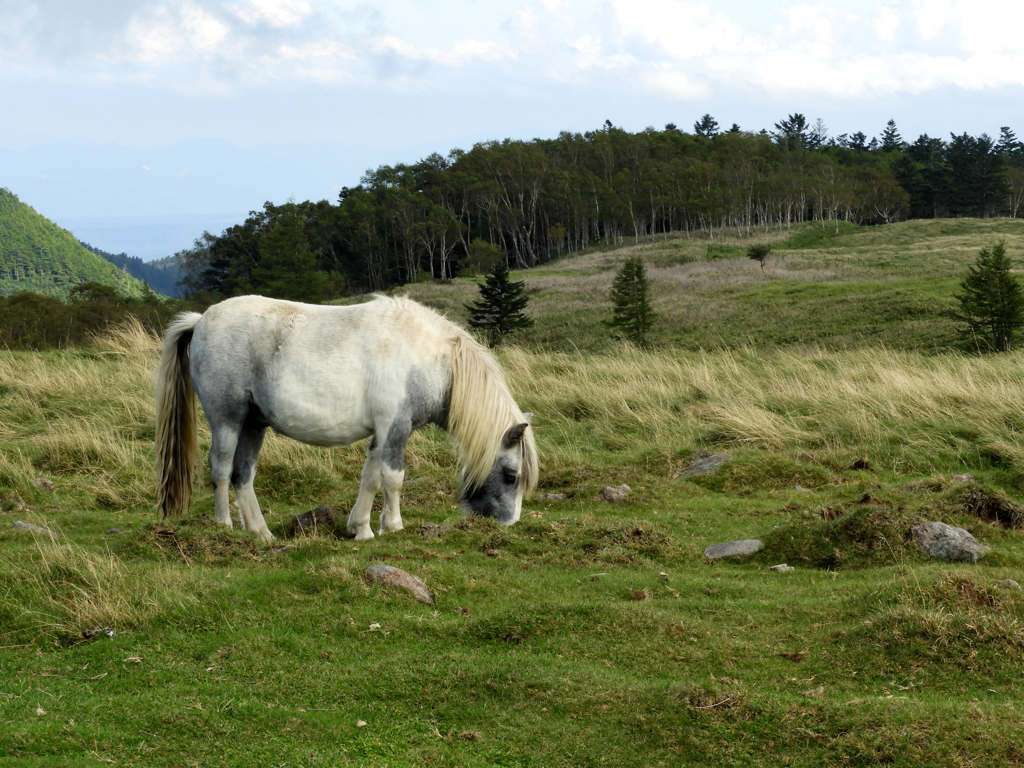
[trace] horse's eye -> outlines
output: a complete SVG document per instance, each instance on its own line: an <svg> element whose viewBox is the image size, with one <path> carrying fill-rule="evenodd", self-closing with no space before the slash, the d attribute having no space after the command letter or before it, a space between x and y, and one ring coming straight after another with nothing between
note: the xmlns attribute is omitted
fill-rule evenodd
<svg viewBox="0 0 1024 768"><path fill-rule="evenodd" d="M515 484L517 480L517 473L511 470L503 470L503 478L505 483L511 485Z"/></svg>

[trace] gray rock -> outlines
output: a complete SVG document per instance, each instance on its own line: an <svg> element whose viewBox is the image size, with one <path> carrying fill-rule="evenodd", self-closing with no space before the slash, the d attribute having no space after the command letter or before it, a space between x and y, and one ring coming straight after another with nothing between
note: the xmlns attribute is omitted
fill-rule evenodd
<svg viewBox="0 0 1024 768"><path fill-rule="evenodd" d="M711 455L701 458L691 464L679 473L676 479L683 479L700 475L713 473L717 471L726 463L731 460L730 456L723 454L711 454Z"/></svg>
<svg viewBox="0 0 1024 768"><path fill-rule="evenodd" d="M611 487L607 486L601 489L599 496L604 500L611 503L615 503L620 502L626 499L631 491L630 486L624 484L617 487Z"/></svg>
<svg viewBox="0 0 1024 768"><path fill-rule="evenodd" d="M1017 590L1021 590L1021 585L1016 581L1012 579L1003 579L993 583L994 587L1002 589Z"/></svg>
<svg viewBox="0 0 1024 768"><path fill-rule="evenodd" d="M416 600L429 605L433 605L435 601L426 584L418 578L401 569L378 563L369 566L365 571L370 580L376 583L382 583L405 590L411 594Z"/></svg>
<svg viewBox="0 0 1024 768"><path fill-rule="evenodd" d="M794 567L787 564L778 564L770 567L769 570L772 571L784 572L796 570Z"/></svg>
<svg viewBox="0 0 1024 768"><path fill-rule="evenodd" d="M956 482L968 483L972 483L976 482L974 476L968 473L962 473L960 474L953 475L951 479Z"/></svg>
<svg viewBox="0 0 1024 768"><path fill-rule="evenodd" d="M330 507L321 506L294 517L287 531L287 536L295 536L307 531L314 532L319 528L325 528L329 531L333 531L335 524L335 513Z"/></svg>
<svg viewBox="0 0 1024 768"><path fill-rule="evenodd" d="M539 494L538 498L545 500L553 501L557 501L564 500L568 499L568 495L564 493L554 492L556 493L547 493Z"/></svg>
<svg viewBox="0 0 1024 768"><path fill-rule="evenodd" d="M446 524L441 525L427 522L421 525L417 531L418 535L425 538L439 538L443 536L451 530L453 526Z"/></svg>
<svg viewBox="0 0 1024 768"><path fill-rule="evenodd" d="M117 634L116 631L109 627L96 627L91 629L87 629L82 632L82 636L86 639L93 639L99 637L117 638Z"/></svg>
<svg viewBox="0 0 1024 768"><path fill-rule="evenodd" d="M32 481L34 485L48 492L53 493L55 490L54 483L50 480L46 478L37 478Z"/></svg>
<svg viewBox="0 0 1024 768"><path fill-rule="evenodd" d="M799 485L795 485L794 487L793 485L793 490L799 492L810 492L810 489L805 488Z"/></svg>
<svg viewBox="0 0 1024 768"><path fill-rule="evenodd" d="M939 522L931 521L913 526L910 531L915 544L919 550L935 559L970 562L977 562L990 548L980 543L966 530Z"/></svg>
<svg viewBox="0 0 1024 768"><path fill-rule="evenodd" d="M106 534L110 535L114 535L126 533L127 531L122 529L116 528L111 528L106 531Z"/></svg>
<svg viewBox="0 0 1024 768"><path fill-rule="evenodd" d="M30 531L37 534L46 535L55 540L61 539L61 535L48 529L18 520L12 523L10 527L20 530Z"/></svg>
<svg viewBox="0 0 1024 768"><path fill-rule="evenodd" d="M750 555L760 550L764 546L760 539L748 539L710 545L704 551L704 557L712 560L731 557L740 557Z"/></svg>

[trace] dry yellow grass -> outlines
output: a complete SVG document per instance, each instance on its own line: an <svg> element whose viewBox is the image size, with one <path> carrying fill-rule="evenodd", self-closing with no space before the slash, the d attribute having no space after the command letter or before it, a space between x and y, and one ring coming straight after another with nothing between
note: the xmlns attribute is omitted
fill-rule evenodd
<svg viewBox="0 0 1024 768"><path fill-rule="evenodd" d="M1024 470L1024 453L1017 438L1024 425L1018 403L1024 388L1024 356L1020 353L994 357L930 356L879 349L845 352L792 353L716 352L643 352L622 345L615 354L596 356L533 353L513 348L503 356L520 399L538 413L537 429L550 461L580 460L576 443L597 444L617 433L632 442L669 453L712 443L744 446L771 451L822 451L840 456L865 451L896 470L933 471L960 451L966 463L976 462L979 449L999 455L1006 464Z"/></svg>
<svg viewBox="0 0 1024 768"><path fill-rule="evenodd" d="M623 345L606 355L542 353L512 347L499 353L520 406L534 412L543 465L549 469L613 464L622 461L670 462L684 452L718 446L843 458L861 454L894 471L927 473L957 465L977 466L984 456L1005 468L1024 471L1024 451L1018 438L1024 429L1019 403L1024 387L1024 353L988 357L932 356L879 349L842 352L668 351L644 352ZM102 507L152 505L152 374L157 359L158 339L136 328L126 328L102 341L96 351L46 354L0 353L0 420L5 451L0 456L0 485L23 495L37 473L78 477ZM261 474L271 494L278 485L284 498L311 496L302 489L307 484L355 486L363 459L363 444L336 449L316 448L271 435L261 456ZM454 455L448 440L438 430L423 430L409 443L409 475L454 472ZM208 446L209 436L204 427L200 442Z"/></svg>
<svg viewBox="0 0 1024 768"><path fill-rule="evenodd" d="M171 565L161 565L148 569L144 579L140 578L136 566L130 567L108 552L89 551L62 538L55 541L48 536L36 536L33 562L20 569L22 594L0 598L0 607L21 606L13 626L0 631L0 638L6 645L45 634L69 638L82 638L82 631L105 627L117 627L122 630L139 626L162 614L198 606L205 595L215 588L215 583L204 579L195 571L184 571Z"/></svg>

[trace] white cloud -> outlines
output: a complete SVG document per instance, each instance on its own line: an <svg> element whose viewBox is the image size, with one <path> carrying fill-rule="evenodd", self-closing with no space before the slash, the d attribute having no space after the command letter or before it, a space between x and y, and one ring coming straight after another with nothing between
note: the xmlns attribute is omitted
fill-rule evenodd
<svg viewBox="0 0 1024 768"><path fill-rule="evenodd" d="M248 5L243 7L231 6L232 11L241 19L250 24L263 22L278 28L298 26L310 14L311 10L308 3L294 0L249 0Z"/></svg>
<svg viewBox="0 0 1024 768"><path fill-rule="evenodd" d="M380 35L372 41L372 52L379 54L394 54L412 60L423 60L449 66L461 66L472 60L495 61L502 59L516 59L516 53L509 45L470 39L458 40L446 49L416 46L394 35Z"/></svg>
<svg viewBox="0 0 1024 768"><path fill-rule="evenodd" d="M889 43L894 42L896 38L896 32L900 25L901 21L900 16L892 9L884 6L879 9L874 22L874 26L875 32L879 40Z"/></svg>
<svg viewBox="0 0 1024 768"><path fill-rule="evenodd" d="M370 6L356 0L103 0L95 5L69 0L0 0L0 74L20 71L24 77L107 85L130 83L218 94L271 81L387 83L392 88L427 76L435 87L459 89L463 78L486 75L496 88L569 84L643 90L666 99L692 101L722 90L760 91L770 95L818 94L839 98L918 93L931 89L995 87L1024 83L1024 7L996 0L867 0L858 6L846 0L784 0L769 11L752 0L748 8L689 0L503 0L485 13L455 0L428 6L416 0L383 0Z"/></svg>

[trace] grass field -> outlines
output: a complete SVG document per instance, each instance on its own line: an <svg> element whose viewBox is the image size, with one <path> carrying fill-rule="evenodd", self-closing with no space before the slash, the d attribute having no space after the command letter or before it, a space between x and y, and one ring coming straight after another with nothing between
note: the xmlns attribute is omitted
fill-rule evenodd
<svg viewBox="0 0 1024 768"><path fill-rule="evenodd" d="M601 321L612 314L608 297L614 272L628 256L641 256L647 265L654 307L660 317L651 337L657 346L676 349L757 348L850 349L883 345L896 349L940 351L959 349L954 322L946 316L959 283L981 248L1004 238L1011 258L1024 258L1024 219L952 220L916 220L880 227L841 226L837 235L833 225L806 224L789 231L762 233L721 232L715 239L657 238L616 249L603 249L515 274L533 293L530 312L537 320L533 330L520 336L520 342L543 350L609 352L614 342ZM460 278L449 284L417 284L400 289L460 320L467 316L463 304L477 299L476 279ZM747 246L762 242L773 245L764 269L744 256Z"/></svg>
<svg viewBox="0 0 1024 768"><path fill-rule="evenodd" d="M527 500L522 521L510 529L458 515L454 453L444 433L424 429L410 441L403 510L407 530L358 544L326 533L264 544L212 524L213 494L204 482L188 518L160 522L153 511L151 391L158 342L133 328L82 350L0 355L0 766L678 766L682 765L1023 766L1021 669L1024 662L1024 592L999 587L1005 578L1024 582L1022 523L1024 354L966 357L940 345L881 344L860 329L880 311L856 296L859 289L885 307L889 287L915 300L950 283L988 237L1005 236L1012 252L1024 242L1015 221L976 222L920 222L846 233L771 257L764 273L745 258L696 259L707 243L647 243L663 313L707 311L708 339L716 328L722 344L664 333L656 350L643 352L584 335L595 332L598 307L553 343L555 300L542 292L563 290L566 304L599 296L622 252L597 252L525 278L537 288L538 338L499 353L521 407L532 412L543 464L540 491L566 498ZM271 528L280 538L293 515L322 504L346 511L356 496L363 446L322 450L270 436L255 481ZM749 340L713 309L748 303L744 290L795 321L809 297L849 297L833 333L783 342L781 329ZM928 561L906 540L910 524L935 519L966 528L994 549L976 565ZM425 579L438 599L433 607L363 578L364 568L381 561ZM741 561L705 561L708 544L753 536L766 542L763 551ZM678 481L678 471L706 452L727 452L733 459L714 475ZM471 284L415 287L437 304L471 299ZM61 531L58 542L9 527L17 519ZM599 500L602 485L631 485L622 504ZM705 286L671 303L671 277ZM117 634L85 640L82 631L104 626ZM903 339L898 313L882 331ZM952 481L961 471L975 475L976 484ZM32 482L52 479L53 493ZM830 257L842 265L826 277Z"/></svg>

